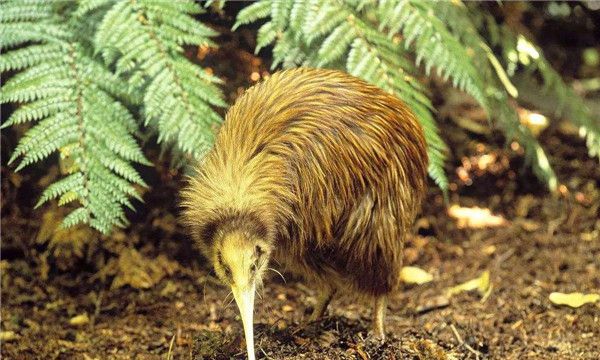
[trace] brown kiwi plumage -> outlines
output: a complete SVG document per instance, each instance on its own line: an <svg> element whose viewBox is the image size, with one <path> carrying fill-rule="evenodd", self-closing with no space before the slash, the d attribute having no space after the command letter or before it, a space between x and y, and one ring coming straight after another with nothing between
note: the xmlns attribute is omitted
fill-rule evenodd
<svg viewBox="0 0 600 360"><path fill-rule="evenodd" d="M239 282L258 283L271 257L284 266L286 270L299 274L324 295L321 313L334 292L352 294L364 298L381 299L398 288L404 240L410 231L424 194L428 161L422 129L408 107L397 98L359 79L339 71L300 68L280 72L247 90L230 109L213 148L183 191L184 218L201 250L214 264L217 275L230 286L244 287ZM377 306L381 312L386 304L380 301Z"/></svg>

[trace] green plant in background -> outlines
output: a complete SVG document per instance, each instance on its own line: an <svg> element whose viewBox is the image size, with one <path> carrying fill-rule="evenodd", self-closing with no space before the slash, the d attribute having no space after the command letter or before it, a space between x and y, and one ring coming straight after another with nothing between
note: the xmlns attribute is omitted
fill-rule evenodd
<svg viewBox="0 0 600 360"><path fill-rule="evenodd" d="M510 98L518 98L519 89L512 84L515 71L506 72L503 67L514 65L519 62L527 68L530 77L540 72L543 82L543 87L550 95L559 99L562 106L556 109L558 114L566 113L586 137L590 155L598 155L600 151L600 126L581 101L549 65L540 51L522 36L498 25L475 4L465 5L459 1L382 0L378 1L360 0L331 1L327 0L290 0L278 1L260 0L239 11L235 27L267 19L258 31L256 52L268 45L273 45L273 68L281 64L285 67L305 66L339 68L395 94L411 107L423 125L429 148L430 164L429 173L442 190L446 190L448 183L443 167L446 147L440 136L432 115L433 110L425 89L414 77L422 68L427 76L434 69L436 74L473 97L504 132L508 141L515 139L524 146L527 158L531 163L535 174L553 190L557 188L557 179L541 146L526 126L521 124L515 110L510 104ZM501 60L496 57L482 34L488 25L496 30L491 41L492 45L501 45L506 56Z"/></svg>
<svg viewBox="0 0 600 360"><path fill-rule="evenodd" d="M20 71L3 85L0 101L22 104L1 127L29 122L36 122L21 139L9 162L20 159L17 171L58 151L66 176L48 187L41 196L38 206L51 199L58 198L59 205L75 203L74 210L64 219L63 226L85 223L106 234L115 225L127 225L123 206L133 207L129 199L139 197L134 185L146 186L132 163L149 164L138 142L140 135L157 132L159 142L174 146L177 151L200 159L212 143L211 126L222 121L210 106L225 106L220 90L214 85L220 81L186 59L182 49L183 44L212 45L209 38L217 34L192 17L204 10L192 1L138 0L134 1L99 0L79 1L4 1L0 5L0 48L9 50L0 56L0 72Z"/></svg>
<svg viewBox="0 0 600 360"><path fill-rule="evenodd" d="M114 225L125 226L124 206L132 207L131 197L140 199L135 186L146 186L133 164L150 164L141 150L140 140L155 134L162 146L188 158L201 158L213 142L213 127L222 121L213 108L225 106L218 85L221 81L189 61L183 54L183 45L214 46L210 39L217 33L193 18L204 10L192 0L88 0L24 1L17 0L0 2L0 72L17 72L3 84L0 102L22 104L1 127L33 122L33 126L24 134L9 162L20 160L17 171L58 151L65 176L44 191L37 206L51 199L58 199L59 205L71 204L74 210L63 220L66 227L83 222L106 234ZM504 132L508 141L517 140L523 147L536 175L553 190L557 185L557 180L543 149L527 127L520 123L511 101L533 91L544 91L547 96L558 100L547 111L569 118L585 137L591 157L600 155L600 127L582 101L551 67L539 48L524 37L499 24L477 4L456 1L384 0L262 0L248 5L239 12L234 28L259 21L263 22L258 31L256 51L272 45L273 68L303 66L337 68L364 79L401 98L412 108L424 127L430 159L429 174L445 193L448 183L444 167L447 148L439 134L427 88L416 77L435 74L473 97ZM222 9L225 1L208 1L203 5ZM502 49L497 57L490 47Z"/></svg>
<svg viewBox="0 0 600 360"><path fill-rule="evenodd" d="M505 26L496 24L489 14L481 12L476 12L474 18L480 31L488 33L491 44L500 47L503 51L502 56L508 73L520 90L520 94L538 94L542 96L528 96L526 100L557 117L566 117L579 128L580 135L585 138L589 156L600 156L600 120L594 117L582 98L577 95L572 88L565 83L557 71L553 69L540 48L523 36L512 31ZM524 70L520 72L516 71L520 66Z"/></svg>

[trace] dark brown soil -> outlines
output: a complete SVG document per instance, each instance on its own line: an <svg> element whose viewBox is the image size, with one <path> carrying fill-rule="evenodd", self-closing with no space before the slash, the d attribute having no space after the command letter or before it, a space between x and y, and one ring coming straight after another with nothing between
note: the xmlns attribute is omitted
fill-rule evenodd
<svg viewBox="0 0 600 360"><path fill-rule="evenodd" d="M286 275L287 283L277 276L268 281L256 306L256 339L258 356L267 359L577 359L600 359L600 303L585 305L576 309L555 306L548 299L550 292L598 292L600 288L599 191L600 171L595 160L588 159L579 140L557 134L545 134L545 143L555 143L553 159L568 188L563 195L552 197L526 171L509 181L510 168L473 177L471 186L462 185L456 176L457 191L451 193L451 202L490 209L509 220L505 226L487 229L458 229L456 220L448 216L439 192L432 186L422 217L417 223L419 234L408 245L405 254L407 264L423 268L435 276L429 284L407 287L390 301L387 325L388 340L383 344L368 338L369 307L344 299L333 302L329 316L318 323L304 324L307 312L314 301L314 294L308 285ZM18 200L32 191L26 185L13 186L9 169L3 168L2 190L3 194L2 331L14 331L14 339L2 343L2 356L6 359L165 359L217 359L244 358L243 341L236 307L196 253L190 253L185 236L168 213L176 211L174 200L179 183L176 177L156 185L147 195L146 209L127 233L128 238L143 238L147 255L162 253L181 262L180 268L149 289L141 290L127 286L111 290L110 276L103 281L91 271L75 266L71 272L52 271L46 276L34 240L42 211L30 212L4 200ZM447 288L479 276L485 269L491 273L492 292L484 299L477 293L461 293L445 301L444 295ZM491 153L518 163L520 158L510 150L491 149ZM69 319L87 313L92 321L82 326L69 325ZM478 144L457 148L467 156ZM161 219L171 223L172 227L159 224ZM22 183L35 183L26 175ZM31 220L14 216L32 216Z"/></svg>

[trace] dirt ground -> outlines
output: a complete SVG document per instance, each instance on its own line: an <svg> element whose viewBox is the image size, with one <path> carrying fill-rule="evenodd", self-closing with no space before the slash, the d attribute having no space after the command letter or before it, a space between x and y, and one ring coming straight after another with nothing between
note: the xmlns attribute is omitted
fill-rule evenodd
<svg viewBox="0 0 600 360"><path fill-rule="evenodd" d="M551 292L600 293L600 170L597 159L588 158L583 140L560 126L552 126L540 135L562 184L558 195L550 195L525 166L521 147L505 146L498 134L472 134L451 120L453 110L440 111L442 131L453 153L447 165L451 183L448 206L433 183L404 255L406 265L422 268L434 276L431 282L420 285L407 285L390 300L387 321L387 340L383 343L368 337L370 307L345 298L333 301L327 317L313 324L304 323L316 297L309 285L284 273L285 280L275 274L267 281L255 305L255 333L257 357L267 359L600 359L600 302L576 308L555 305L548 299ZM137 204L137 212L129 215L132 227L104 238L83 230L52 237L47 230L61 211L49 207L31 210L42 189L59 174L55 165L48 174L39 166L17 175L2 162L2 197L1 326L2 332L1 355L3 359L245 359L241 322L227 289L219 285L207 264L197 253L177 221L177 193L183 184L181 172L168 169L168 163L150 149L150 157L159 164L157 169L140 169L151 188L144 193L145 204ZM226 96L230 102L258 75L262 76L268 68L262 60L239 48L251 48L252 32L225 36L222 48L217 54L203 50L192 54L208 64L227 82ZM466 291L449 296L448 289L486 273L490 275L485 291ZM14 146L14 133L2 132L2 153L7 154ZM489 210L456 217L457 211L448 211L451 205ZM79 248L62 241L67 237L78 237Z"/></svg>
<svg viewBox="0 0 600 360"><path fill-rule="evenodd" d="M543 137L565 185L562 196L550 196L537 181L517 164L523 159L513 150L486 146L485 154L496 156L496 173L479 171L482 143L465 140L466 146L455 144L463 153L461 165L451 176L455 187L449 203L490 209L492 213L505 219L498 227L477 229L450 216L437 189L433 185L416 226L417 235L410 241L405 252L405 264L420 267L434 275L433 282L407 286L390 301L387 325L388 340L383 344L368 338L370 308L349 299L334 300L328 317L314 324L303 323L315 298L310 286L284 273L286 282L276 275L268 281L256 306L256 332L257 356L268 359L600 359L600 302L575 309L553 305L548 298L550 292L598 292L600 288L599 191L600 171L595 160L587 158L581 140L555 132ZM176 191L181 185L179 175L156 183L146 195L146 207L132 218L133 226L125 234L126 238L149 239L139 251L153 257L160 253L177 262L172 272L147 290L126 286L114 289L114 280L80 266L66 271L50 270L40 262L41 248L35 241L43 211L30 211L27 199L33 190L25 184L36 183L25 174L19 187L13 185L9 169L2 168L2 331L12 331L15 337L2 343L3 359L244 359L242 332L237 309L197 253L190 251L189 241L176 222ZM483 296L475 291L446 296L446 289L479 276L486 270L490 273L491 292ZM90 321L76 326L69 321L80 314L87 314ZM465 166L471 169L466 185L459 177ZM451 128L451 133L467 135L458 128ZM514 168L520 173L513 179Z"/></svg>

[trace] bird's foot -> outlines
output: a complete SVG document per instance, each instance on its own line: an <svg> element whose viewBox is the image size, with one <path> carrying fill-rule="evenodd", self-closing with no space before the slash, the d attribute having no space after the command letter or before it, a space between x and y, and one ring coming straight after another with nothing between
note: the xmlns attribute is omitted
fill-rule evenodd
<svg viewBox="0 0 600 360"><path fill-rule="evenodd" d="M381 328L381 329L374 328L368 332L367 338L372 340L376 342L384 343L386 339L385 331Z"/></svg>
<svg viewBox="0 0 600 360"><path fill-rule="evenodd" d="M385 342L385 332L384 328L385 318L385 314L387 306L387 296L381 296L375 300L374 309L373 307L372 329L370 334L373 338L381 340L381 342Z"/></svg>
<svg viewBox="0 0 600 360"><path fill-rule="evenodd" d="M309 318L308 317L308 322L314 322L323 318L328 306L332 299L335 291L331 289L327 289L320 292L317 297L317 301Z"/></svg>

